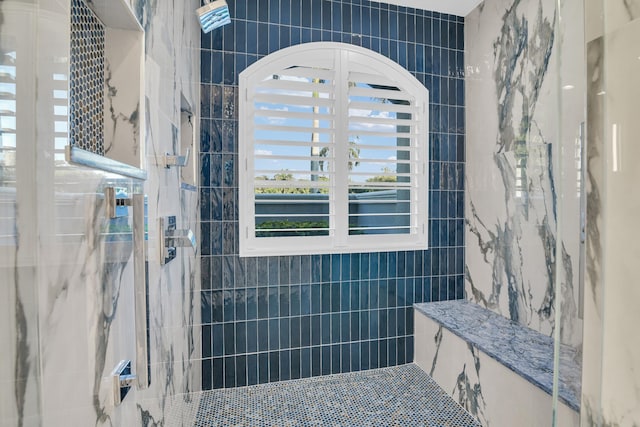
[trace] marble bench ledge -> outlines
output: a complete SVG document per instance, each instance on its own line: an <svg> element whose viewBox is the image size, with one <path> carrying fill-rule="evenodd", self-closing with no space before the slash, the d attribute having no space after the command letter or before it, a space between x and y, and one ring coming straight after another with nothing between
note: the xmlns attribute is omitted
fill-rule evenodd
<svg viewBox="0 0 640 427"><path fill-rule="evenodd" d="M414 308L445 328L549 394L552 395L553 379L553 365L554 343L552 338L519 324L474 303L464 300L414 304ZM559 399L574 410L579 412L580 408L581 373L580 358L576 350L563 344L560 351Z"/></svg>

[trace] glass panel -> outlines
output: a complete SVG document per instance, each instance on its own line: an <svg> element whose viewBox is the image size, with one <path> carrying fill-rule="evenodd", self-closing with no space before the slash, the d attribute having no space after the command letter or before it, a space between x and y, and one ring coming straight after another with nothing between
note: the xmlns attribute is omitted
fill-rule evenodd
<svg viewBox="0 0 640 427"><path fill-rule="evenodd" d="M331 147L335 127L332 118L333 82L325 77L326 70L317 70L300 67L294 67L265 79L256 89L257 96L254 105L254 181L256 237L276 237L329 235L330 229L329 202L329 190L333 173L333 153ZM315 77L319 74L324 78Z"/></svg>
<svg viewBox="0 0 640 427"><path fill-rule="evenodd" d="M414 178L415 170L412 146L414 127L411 113L401 112L396 108L410 106L409 102L403 99L394 99L394 92L398 93L398 98L407 97L397 87L378 84L374 85L350 80L349 111L349 235L378 234L411 234L411 188L415 185Z"/></svg>

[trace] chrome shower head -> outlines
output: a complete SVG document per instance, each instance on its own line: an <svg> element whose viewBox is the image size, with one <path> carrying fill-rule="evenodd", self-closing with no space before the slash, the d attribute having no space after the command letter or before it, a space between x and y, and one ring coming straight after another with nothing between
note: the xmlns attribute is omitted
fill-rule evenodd
<svg viewBox="0 0 640 427"><path fill-rule="evenodd" d="M206 4L196 10L200 24L204 33L207 33L218 27L231 23L228 6L225 0L216 0L212 2L205 0Z"/></svg>

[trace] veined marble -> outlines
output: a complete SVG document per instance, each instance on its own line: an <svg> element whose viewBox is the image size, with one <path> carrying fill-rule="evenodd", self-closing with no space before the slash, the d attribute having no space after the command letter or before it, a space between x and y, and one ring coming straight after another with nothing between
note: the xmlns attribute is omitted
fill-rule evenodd
<svg viewBox="0 0 640 427"><path fill-rule="evenodd" d="M512 357L530 345L519 335L544 337L538 332L528 333L521 331L526 328L474 304L457 302L419 304L415 312L415 363L426 372L461 405L487 427L518 426L534 427L552 425L552 397L549 390L552 371L544 372L545 365L552 364L552 345L545 345L545 356L536 349L530 354L522 353L522 360L516 360ZM577 393L571 392L565 387L562 395L569 399L559 401L557 407L557 426L578 426L580 414L575 409ZM496 336L495 343L482 335L486 334ZM495 351L499 344L503 350L496 358ZM534 376L540 381L533 383ZM506 329L504 323L511 323ZM517 336L509 336L517 331Z"/></svg>
<svg viewBox="0 0 640 427"><path fill-rule="evenodd" d="M640 3L636 1L614 2L594 2L588 2L587 15L591 21L601 19L603 11L605 32L587 43L589 85L587 95L589 128L588 155L587 255L588 269L585 300L585 329L582 401L582 426L634 426L640 424L640 346L636 326L640 320L637 263L640 258L640 235L637 224L637 214L640 209L640 198L636 186L640 179L640 171L637 166L640 150L637 142L640 129L637 112L640 107L640 49L638 42L640 35L640 18L635 15L616 20L623 4L633 11Z"/></svg>
<svg viewBox="0 0 640 427"><path fill-rule="evenodd" d="M560 325L561 341L579 348L581 344L582 326L578 318L579 220L579 127L584 118L581 91L585 84L580 68L583 56L582 7L579 1L566 1L559 12L552 0L487 0L465 18L466 108L467 125L466 224L466 294L468 299L544 334L552 335ZM556 28L561 14L572 15L572 19L564 21L560 34ZM556 263L561 283L560 296L555 293ZM556 326L555 313L560 300L561 324ZM560 106L558 91L563 87Z"/></svg>
<svg viewBox="0 0 640 427"><path fill-rule="evenodd" d="M2 128L0 147L0 350L0 426L118 426L183 424L176 407L190 398L190 391L200 391L199 349L200 345L199 311L193 299L200 284L197 253L190 249L178 249L178 258L163 267L159 265L158 216L176 214L179 228L197 229L197 192L180 189L179 169L166 169L155 161L158 154L175 153L182 97L192 106L196 119L199 115L199 56L200 30L194 11L200 5L197 0L176 3L133 0L126 2L146 32L145 37L144 115L135 117L136 105L129 106L130 89L124 76L109 80L108 92L115 108L114 134L118 141L134 141L144 119L144 143L129 150L144 149L149 179L144 182L66 164L63 153L68 126L65 114L69 48L69 1L41 0L30 2L7 0L0 2L0 80ZM136 359L132 247L127 229L132 218L105 219L103 187L116 185L123 194L144 192L148 197L149 322L151 386L145 390L132 389L120 406L113 405L110 373L121 359ZM5 94L13 95L15 102L5 102ZM101 1L88 0L98 7ZM110 63L112 73L117 64Z"/></svg>

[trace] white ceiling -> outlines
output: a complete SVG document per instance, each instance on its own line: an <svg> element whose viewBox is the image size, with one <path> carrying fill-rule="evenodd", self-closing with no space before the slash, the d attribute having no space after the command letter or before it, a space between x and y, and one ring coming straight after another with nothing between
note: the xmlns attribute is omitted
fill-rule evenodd
<svg viewBox="0 0 640 427"><path fill-rule="evenodd" d="M465 16L484 0L377 0L386 3L422 9L460 16Z"/></svg>

